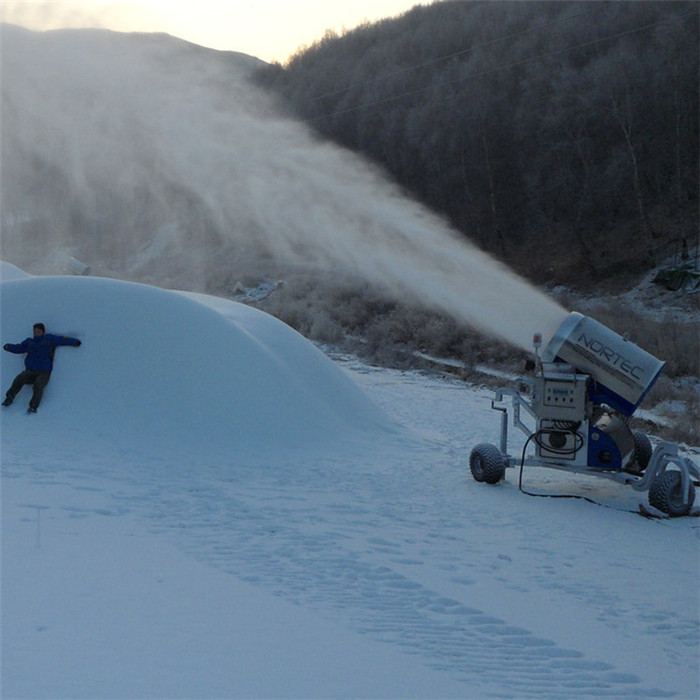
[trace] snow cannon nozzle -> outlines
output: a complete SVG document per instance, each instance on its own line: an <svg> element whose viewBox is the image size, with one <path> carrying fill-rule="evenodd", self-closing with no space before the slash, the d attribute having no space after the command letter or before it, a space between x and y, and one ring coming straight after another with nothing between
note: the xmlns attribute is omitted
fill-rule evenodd
<svg viewBox="0 0 700 700"><path fill-rule="evenodd" d="M594 379L597 402L606 404L625 415L631 416L640 404L660 375L666 364L595 320L573 311L561 324L542 352L542 361L548 363L566 363Z"/></svg>

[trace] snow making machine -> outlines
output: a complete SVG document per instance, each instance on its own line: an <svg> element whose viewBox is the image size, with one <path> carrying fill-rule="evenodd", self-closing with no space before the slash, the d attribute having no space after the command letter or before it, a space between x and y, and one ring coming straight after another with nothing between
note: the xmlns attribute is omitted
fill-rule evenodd
<svg viewBox="0 0 700 700"><path fill-rule="evenodd" d="M630 429L628 422L662 372L664 363L596 321L577 312L568 315L543 350L541 334L534 334L535 358L534 375L519 380L519 389L500 388L496 390L492 408L501 412L500 445L485 443L474 446L469 459L471 474L476 481L496 484L504 477L506 468L520 465L520 490L524 466L536 466L609 478L641 491L648 491L649 504L669 516L690 515L695 497L695 487L700 481L700 470L694 462L679 453L678 445L663 441L653 449L647 434ZM521 456L508 455L508 419L527 436Z"/></svg>

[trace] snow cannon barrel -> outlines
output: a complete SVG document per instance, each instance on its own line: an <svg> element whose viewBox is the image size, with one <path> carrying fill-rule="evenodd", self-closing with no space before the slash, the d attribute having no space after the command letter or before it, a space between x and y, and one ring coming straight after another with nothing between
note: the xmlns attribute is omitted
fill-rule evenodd
<svg viewBox="0 0 700 700"><path fill-rule="evenodd" d="M541 359L545 362L562 362L571 365L580 372L590 375L596 382L591 388L591 397L596 404L605 404L625 415L631 416L640 404L662 372L666 362L661 361L600 323L577 312L572 312L561 324L543 351Z"/></svg>
<svg viewBox="0 0 700 700"><path fill-rule="evenodd" d="M90 266L80 261L73 257L69 257L66 262L66 267L68 272L75 275L83 276L90 275L91 270Z"/></svg>

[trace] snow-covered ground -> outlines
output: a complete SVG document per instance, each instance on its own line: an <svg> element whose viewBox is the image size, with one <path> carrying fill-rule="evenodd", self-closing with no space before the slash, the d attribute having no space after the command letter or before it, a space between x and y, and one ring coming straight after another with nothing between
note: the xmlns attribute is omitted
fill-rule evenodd
<svg viewBox="0 0 700 700"><path fill-rule="evenodd" d="M384 697L456 698L699 697L699 519L646 520L634 512L645 496L613 482L532 469L524 475L528 491L585 495L593 500L533 498L519 492L515 473L496 488L472 481L465 463L474 443L497 440L498 418L490 409L490 394L436 375L371 368L349 357L331 360L279 321L235 302L94 278L31 278L3 264L0 341L19 343L39 320L52 332L79 336L83 345L57 349L55 371L37 415L25 414L29 387L0 415L2 432L2 698L253 698ZM2 391L22 366L22 357L2 352Z"/></svg>

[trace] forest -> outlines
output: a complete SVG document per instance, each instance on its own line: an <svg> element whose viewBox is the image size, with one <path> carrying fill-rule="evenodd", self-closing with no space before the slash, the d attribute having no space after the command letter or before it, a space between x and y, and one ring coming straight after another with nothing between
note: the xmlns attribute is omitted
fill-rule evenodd
<svg viewBox="0 0 700 700"><path fill-rule="evenodd" d="M340 35L328 31L321 40L298 51L285 65L271 64L258 71L255 80L276 93L292 113L310 123L322 136L369 157L415 198L444 215L458 231L535 282L587 286L626 272L636 273L673 256L698 256L698 2L589 2L517 1L479 2L446 0L416 7L397 18L364 25Z"/></svg>

